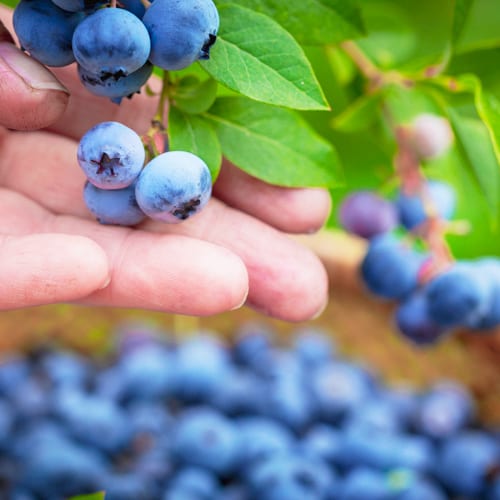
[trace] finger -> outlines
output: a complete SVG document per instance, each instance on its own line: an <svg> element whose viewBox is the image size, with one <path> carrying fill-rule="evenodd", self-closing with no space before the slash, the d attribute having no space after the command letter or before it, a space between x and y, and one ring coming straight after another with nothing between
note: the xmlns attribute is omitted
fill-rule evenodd
<svg viewBox="0 0 500 500"><path fill-rule="evenodd" d="M68 91L46 68L25 54L14 45L11 35L0 21L0 125L9 128L21 130L36 129L46 127L61 117L68 101Z"/></svg>
<svg viewBox="0 0 500 500"><path fill-rule="evenodd" d="M4 310L60 302L67 302L85 298L95 290L107 285L109 279L107 258L103 250L93 240L80 236L71 236L59 234L33 234L20 237L0 235L0 302L0 309Z"/></svg>
<svg viewBox="0 0 500 500"><path fill-rule="evenodd" d="M213 244L182 236L155 234L118 227L102 226L97 223L66 216L56 216L47 212L31 201L16 193L0 189L0 210L2 214L2 230L15 235L20 239L28 239L33 232L53 233L64 242L64 238L74 246L67 260L67 248L61 244L60 248L52 246L43 247L43 255L48 252L63 270L75 265L73 273L85 275L86 268L77 265L71 255L77 253L88 266L87 259L92 259L92 254L82 242L88 242L99 250L109 264L109 284L103 290L88 289L87 294L71 296L68 292L64 299L98 305L151 309L196 316L212 315L239 307L245 301L248 290L248 280L246 268L239 258L227 250ZM49 290L55 274L54 266L47 265L45 273L40 275L38 288L47 286ZM30 253L22 260L28 264L32 261L37 263L37 256ZM5 268L10 269L11 262L4 259L0 268L0 279ZM43 234L32 237L35 242L41 243L42 237L49 237ZM8 306L16 307L16 301L20 300L17 293ZM53 301L60 301L54 294ZM0 243L0 257L2 257L2 247ZM41 259L41 263L46 264L46 259ZM61 283L61 294L65 291ZM0 290L0 307L2 294Z"/></svg>
<svg viewBox="0 0 500 500"><path fill-rule="evenodd" d="M213 199L203 211L192 219L178 225L146 224L145 228L162 233L179 234L207 241L225 248L240 256L248 270L250 283L249 300L253 306L271 315L292 321L301 321L317 315L323 309L327 295L327 280L325 270L316 256L284 235L252 217L230 208ZM3 157L7 165L15 165L19 168L4 168L0 170L2 184L21 192L57 213L67 213L85 217L89 216L82 199L83 174L68 160L76 151L73 141L62 138L53 139L57 147L48 147L50 134L38 132L29 134L10 134L9 140L4 140ZM37 157L43 157L43 168L21 169L21 165L36 161Z"/></svg>
<svg viewBox="0 0 500 500"><path fill-rule="evenodd" d="M329 193L322 189L285 188L268 184L245 173L228 162L224 163L214 188L214 194L226 203L258 218L283 231L291 233L312 233L321 228L327 219L331 205Z"/></svg>

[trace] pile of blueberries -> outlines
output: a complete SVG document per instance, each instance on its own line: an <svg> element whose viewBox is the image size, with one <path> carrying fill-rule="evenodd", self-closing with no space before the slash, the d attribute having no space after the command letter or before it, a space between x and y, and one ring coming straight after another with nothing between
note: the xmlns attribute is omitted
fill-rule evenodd
<svg viewBox="0 0 500 500"><path fill-rule="evenodd" d="M219 23L218 12L212 0L157 0L146 9L141 0L119 0L114 8L108 7L108 2L100 0L21 0L14 12L14 28L22 47L33 57L48 66L65 66L76 61L81 82L91 92L99 96L107 97L119 104L123 97L130 97L141 89L150 77L155 66L165 70L185 69L197 60L208 58L211 45L215 44ZM211 196L212 178L207 165L196 155L184 151L157 152L145 166L145 146L141 138L132 130L117 122L103 122L95 126L85 134L79 144L78 161L88 179L84 189L84 202L99 223L130 226L136 225L147 217L167 223L179 223L203 209Z"/></svg>
<svg viewBox="0 0 500 500"><path fill-rule="evenodd" d="M108 8L109 0L21 0L14 12L14 29L21 45L31 56L47 66L56 67L66 66L76 61L81 82L92 93L110 98L117 103L139 91L151 76L154 66L167 70L178 70L186 68L198 59L208 59L211 46L215 43L219 25L218 12L212 0L156 0L146 9L142 0L118 0L115 8Z"/></svg>
<svg viewBox="0 0 500 500"><path fill-rule="evenodd" d="M395 322L402 335L418 345L432 344L460 328L465 328L480 332L490 332L500 324L500 259L493 257L484 257L473 260L462 260L450 262L428 279L426 274L433 262L433 255L419 244L418 228L428 220L421 190L411 194L400 191L394 200L386 199L371 191L358 191L345 198L340 206L339 219L346 230L368 240L367 252L361 264L361 277L368 290L380 298L399 302L395 314ZM441 221L453 217L456 202L454 189L444 181L429 180L422 187Z"/></svg>
<svg viewBox="0 0 500 500"><path fill-rule="evenodd" d="M0 364L0 497L12 500L63 500L73 495L105 490L107 500L447 500L500 500L500 443L498 433L479 425L473 399L463 386L445 379L422 391L407 385L390 387L364 365L341 357L330 334L308 326L296 331L287 345L278 345L268 328L246 324L226 344L212 332L198 331L180 341L173 336L143 327L128 325L118 336L117 349L110 358L93 361L74 353L45 348L25 357L4 358Z"/></svg>

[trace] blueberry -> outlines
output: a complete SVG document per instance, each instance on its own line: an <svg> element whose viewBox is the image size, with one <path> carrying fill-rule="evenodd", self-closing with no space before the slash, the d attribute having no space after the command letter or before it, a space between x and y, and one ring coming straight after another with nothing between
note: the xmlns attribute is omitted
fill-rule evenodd
<svg viewBox="0 0 500 500"><path fill-rule="evenodd" d="M54 411L65 424L72 436L84 443L108 453L115 453L125 448L131 441L133 434L132 426L123 409L111 401L99 396L81 393L71 388L66 388L54 393Z"/></svg>
<svg viewBox="0 0 500 500"><path fill-rule="evenodd" d="M169 223L178 223L194 215L204 207L210 198L212 187L210 171L205 163L194 154L180 151L173 151L161 154L146 164L139 177L136 187L136 196L139 206L147 215L153 219Z"/></svg>
<svg viewBox="0 0 500 500"><path fill-rule="evenodd" d="M339 221L343 228L349 232L366 239L370 239L377 235L391 231L397 226L398 222L397 214L393 204L371 191L358 191L346 197L342 202L339 209Z"/></svg>
<svg viewBox="0 0 500 500"><path fill-rule="evenodd" d="M394 236L389 233L378 236L371 240L366 254L361 265L361 275L365 284L370 291L380 297L387 299L403 299L411 294L418 287L418 275L425 258L425 256L408 247Z"/></svg>
<svg viewBox="0 0 500 500"><path fill-rule="evenodd" d="M364 373L356 367L345 362L333 362L320 367L310 373L310 393L318 409L321 418L330 422L336 422L348 412L353 410L357 406L362 405L371 392L371 387Z"/></svg>
<svg viewBox="0 0 500 500"><path fill-rule="evenodd" d="M343 482L340 489L339 500L393 500L393 493L388 486L385 475L378 471L364 467L361 467L350 470Z"/></svg>
<svg viewBox="0 0 500 500"><path fill-rule="evenodd" d="M335 347L332 336L326 332L313 328L305 328L295 332L294 347L294 351L301 362L307 368L318 366L328 362L332 360L335 351Z"/></svg>
<svg viewBox="0 0 500 500"><path fill-rule="evenodd" d="M487 476L492 470L498 470L500 458L498 443L490 436L484 432L468 430L452 437L445 442L437 458L436 470L443 484L454 493L461 495L469 495L476 499L483 490Z"/></svg>
<svg viewBox="0 0 500 500"><path fill-rule="evenodd" d="M59 8L50 0L22 0L15 8L13 19L14 29L22 48L30 53L33 58L48 66L65 66L71 64L75 60L72 48L72 39L75 29L84 17L82 13L68 12Z"/></svg>
<svg viewBox="0 0 500 500"><path fill-rule="evenodd" d="M403 430L404 425L396 409L387 400L379 399L377 394L366 399L363 405L354 407L352 411L346 416L346 421L347 425L365 429L368 432L380 432L395 433Z"/></svg>
<svg viewBox="0 0 500 500"><path fill-rule="evenodd" d="M437 276L427 284L424 290L428 304L429 314L432 320L443 327L451 327L464 326L477 320L486 312L491 299L492 288L490 283L484 280L479 269L471 263L463 261L456 263L448 270Z"/></svg>
<svg viewBox="0 0 500 500"><path fill-rule="evenodd" d="M447 500L448 498L442 488L428 479L422 477L416 476L407 486L402 488L402 491L398 493L394 500ZM397 477L395 480L398 481Z"/></svg>
<svg viewBox="0 0 500 500"><path fill-rule="evenodd" d="M176 368L174 362L174 358L171 352L161 346L149 345L145 346L132 352L126 356L122 357L118 365L118 375L121 379L123 395L124 397L136 400L152 400L156 398L165 397L172 395L175 388L176 380Z"/></svg>
<svg viewBox="0 0 500 500"><path fill-rule="evenodd" d="M192 497L201 500L210 500L216 498L220 495L220 488L218 478L212 473L202 468L192 467L187 467L178 471L169 483L169 488L172 488L176 490L181 490L192 495Z"/></svg>
<svg viewBox="0 0 500 500"><path fill-rule="evenodd" d="M433 210L438 217L445 219L451 219L454 213L456 204L456 195L453 187L447 183L439 181L430 181L422 186L422 190L416 193L410 193L400 192L395 202L398 212L400 221L403 226L409 230L414 229L426 221L429 215L426 211L423 200L427 197L431 205L429 209Z"/></svg>
<svg viewBox="0 0 500 500"><path fill-rule="evenodd" d="M86 181L84 188L84 201L87 207L99 223L127 226L133 226L139 224L147 216L140 210L135 197L135 183L121 189L101 189Z"/></svg>
<svg viewBox="0 0 500 500"><path fill-rule="evenodd" d="M143 166L145 158L144 148L140 137L133 130L118 122L109 121L99 123L86 132L81 139L78 147L77 156L78 162L90 182L97 187L103 189L122 189L132 184L138 176Z"/></svg>
<svg viewBox="0 0 500 500"><path fill-rule="evenodd" d="M105 4L105 0L52 0L52 2L60 8L66 11L72 12L87 11L91 11Z"/></svg>
<svg viewBox="0 0 500 500"><path fill-rule="evenodd" d="M474 414L474 403L470 394L460 384L449 381L437 384L422 396L420 403L415 414L414 425L419 433L435 438L447 438L457 433L468 425L471 421Z"/></svg>
<svg viewBox="0 0 500 500"><path fill-rule="evenodd" d="M86 71L98 76L102 79L117 79L135 72L147 62L151 46L148 33L143 23L133 14L123 9L105 8L100 9L89 15L76 27L72 40L73 51L76 60Z"/></svg>
<svg viewBox="0 0 500 500"><path fill-rule="evenodd" d="M488 331L500 325L500 260L497 258L482 258L477 261L477 271L483 279L483 281L489 282L491 289L490 298L485 309L480 315L468 323L471 327L480 331Z"/></svg>
<svg viewBox="0 0 500 500"><path fill-rule="evenodd" d="M235 425L223 415L208 407L191 407L183 412L179 417L176 425L172 432L172 454L181 465L201 467L223 477L229 475L234 469L238 462L238 436Z"/></svg>
<svg viewBox="0 0 500 500"><path fill-rule="evenodd" d="M59 441L49 443L45 446L40 446L32 450L23 463L20 485L25 487L44 498L65 498L69 496L86 493L92 493L99 490L103 476L106 472L107 464L97 452L70 442Z"/></svg>
<svg viewBox="0 0 500 500"><path fill-rule="evenodd" d="M185 402L198 403L209 401L226 382L232 373L229 360L229 355L224 346L215 337L200 333L185 341L178 348L175 358L175 391L176 397Z"/></svg>
<svg viewBox="0 0 500 500"><path fill-rule="evenodd" d="M126 97L130 98L136 93L140 92L142 87L146 84L153 72L153 65L147 61L144 65L135 71L125 76L118 76L115 78L105 78L99 75L89 71L78 64L78 75L83 86L90 92L95 95L103 97L107 97L113 102L117 104L121 103L122 98Z"/></svg>
<svg viewBox="0 0 500 500"><path fill-rule="evenodd" d="M341 432L338 428L325 424L317 423L311 427L299 442L298 449L306 455L310 455L318 458L332 465L337 465L341 451L342 443Z"/></svg>
<svg viewBox="0 0 500 500"><path fill-rule="evenodd" d="M278 453L288 451L293 447L294 439L289 429L277 422L268 418L260 416L247 416L239 419L235 421L239 442L240 466L245 472L250 465L258 463L264 459Z"/></svg>
<svg viewBox="0 0 500 500"><path fill-rule="evenodd" d="M127 472L129 473L111 473L105 476L101 482L101 488L106 492L106 500L154 500L154 498L150 492L150 487L138 474Z"/></svg>
<svg viewBox="0 0 500 500"><path fill-rule="evenodd" d="M427 296L421 291L416 291L399 304L395 312L395 320L397 328L404 338L416 345L421 346L434 344L443 338L449 331L432 319L430 315Z"/></svg>
<svg viewBox="0 0 500 500"><path fill-rule="evenodd" d="M72 387L81 388L91 379L92 367L86 358L75 353L60 351L55 351L48 353L40 359L39 364L41 373L48 379L53 386L58 387L70 386Z"/></svg>
<svg viewBox="0 0 500 500"><path fill-rule="evenodd" d="M156 0L145 12L143 20L151 38L151 51L150 60L154 65L167 70L179 70L185 68L199 59L208 59L211 46L215 43L219 25L219 18L216 6L211 0Z"/></svg>
<svg viewBox="0 0 500 500"><path fill-rule="evenodd" d="M147 10L141 0L118 0L118 5L123 8L137 16L141 20Z"/></svg>
<svg viewBox="0 0 500 500"><path fill-rule="evenodd" d="M300 456L296 454L276 454L256 465L248 478L248 483L252 493L252 497L261 500L325 500L335 490L337 478L334 470L330 468L321 460Z"/></svg>

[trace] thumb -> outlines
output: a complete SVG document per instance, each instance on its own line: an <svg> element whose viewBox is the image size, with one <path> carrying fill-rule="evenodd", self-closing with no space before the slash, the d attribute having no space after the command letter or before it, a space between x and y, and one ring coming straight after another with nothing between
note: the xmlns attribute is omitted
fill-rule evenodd
<svg viewBox="0 0 500 500"><path fill-rule="evenodd" d="M47 68L27 55L16 47L11 36L0 20L0 125L9 128L19 130L30 130L44 128L56 121L65 110L69 97L68 91Z"/></svg>
<svg viewBox="0 0 500 500"><path fill-rule="evenodd" d="M23 236L0 236L0 310L14 309L45 304L83 300L91 293L107 286L110 279L108 261L105 251L92 240L82 236L48 233L50 234L35 234Z"/></svg>

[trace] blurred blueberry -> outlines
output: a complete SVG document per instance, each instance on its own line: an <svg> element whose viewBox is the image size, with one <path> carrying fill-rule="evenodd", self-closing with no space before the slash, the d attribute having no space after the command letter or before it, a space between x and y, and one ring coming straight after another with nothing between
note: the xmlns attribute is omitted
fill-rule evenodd
<svg viewBox="0 0 500 500"><path fill-rule="evenodd" d="M169 432L173 421L173 418L163 403L156 401L138 401L129 405L127 409L127 415L134 435L138 435L157 436Z"/></svg>
<svg viewBox="0 0 500 500"><path fill-rule="evenodd" d="M63 386L82 386L90 379L91 367L87 359L82 356L75 353L58 351L59 352L48 352L40 361L40 365L43 372L54 385L58 387Z"/></svg>
<svg viewBox="0 0 500 500"><path fill-rule="evenodd" d="M219 497L220 493L220 487L218 479L214 474L205 469L194 467L187 467L178 471L169 484L169 488L176 490L182 490L191 493L195 499L211 500Z"/></svg>
<svg viewBox="0 0 500 500"><path fill-rule="evenodd" d="M236 366L231 370L230 374L223 385L219 386L218 390L212 395L210 403L215 408L228 415L235 416L246 414L257 414L262 412L264 404L262 397L264 386L261 380L252 371Z"/></svg>
<svg viewBox="0 0 500 500"><path fill-rule="evenodd" d="M347 231L366 239L370 239L377 235L391 231L398 225L398 217L394 205L374 192L366 190L361 190L352 193L343 199L338 211L339 221L342 227Z"/></svg>
<svg viewBox="0 0 500 500"><path fill-rule="evenodd" d="M38 446L27 455L22 466L22 478L19 485L25 487L44 498L59 498L86 493L92 493L100 489L102 479L106 471L107 464L95 450L83 447L68 441L58 441L49 443L45 446Z"/></svg>
<svg viewBox="0 0 500 500"><path fill-rule="evenodd" d="M169 338L163 334L161 330L153 325L151 325L144 323L128 323L119 327L116 333L116 338L117 344L116 348L118 356L119 357L128 355L135 351L147 346L164 346L168 344Z"/></svg>
<svg viewBox="0 0 500 500"><path fill-rule="evenodd" d="M447 219L451 219L455 211L456 203L456 197L454 188L446 182L431 180L424 185L424 191L420 193L407 194L402 192L399 193L395 203L401 223L406 229L411 230L415 228L426 221L428 217L422 199L424 197L428 197L433 209L440 218Z"/></svg>
<svg viewBox="0 0 500 500"><path fill-rule="evenodd" d="M357 466L367 466L383 470L403 467L421 471L427 471L431 469L435 459L434 455L435 451L431 442L421 436L405 434L395 434L384 432L375 432L362 427L351 426L347 427L342 435L342 449L341 464L348 467Z"/></svg>
<svg viewBox="0 0 500 500"><path fill-rule="evenodd" d="M390 233L375 237L370 241L367 252L361 264L361 277L368 290L379 297L392 300L401 300L409 296L418 286L419 272L427 257L423 254L417 252Z"/></svg>
<svg viewBox="0 0 500 500"><path fill-rule="evenodd" d="M295 337L293 350L300 361L307 367L319 366L330 361L335 353L335 348L332 336L325 331L314 328L305 328L295 332Z"/></svg>
<svg viewBox="0 0 500 500"><path fill-rule="evenodd" d="M30 376L31 370L30 366L27 360L17 356L15 357L6 357L0 360L0 394L8 396L17 392L17 387Z"/></svg>
<svg viewBox="0 0 500 500"><path fill-rule="evenodd" d="M231 367L228 353L223 345L216 337L205 334L199 334L186 340L179 345L176 355L175 366L176 396L185 402L194 403L207 402L225 383L231 374Z"/></svg>
<svg viewBox="0 0 500 500"><path fill-rule="evenodd" d="M368 432L372 431L376 433L384 432L391 433L395 433L403 429L403 425L395 408L386 401L375 397L367 398L364 404L356 407L346 416L347 425L366 430Z"/></svg>
<svg viewBox="0 0 500 500"><path fill-rule="evenodd" d="M18 385L18 392L11 395L11 403L18 419L19 420L36 418L48 415L50 411L50 392L51 388L41 378L30 377Z"/></svg>
<svg viewBox="0 0 500 500"><path fill-rule="evenodd" d="M274 348L271 341L271 332L263 325L252 324L248 323L240 327L237 332L232 351L233 356L236 363L256 370L260 364L265 364L268 359L270 353Z"/></svg>
<svg viewBox="0 0 500 500"><path fill-rule="evenodd" d="M172 449L173 457L182 465L188 465L201 467L222 476L226 476L236 467L238 460L238 435L234 424L223 415L208 407L192 407L183 412L179 417L172 431Z"/></svg>
<svg viewBox="0 0 500 500"><path fill-rule="evenodd" d="M290 430L284 426L268 418L256 416L248 416L236 420L235 422L239 443L240 466L245 470L249 465L257 463L268 457L280 452L284 452L290 450L294 444L295 440Z"/></svg>
<svg viewBox="0 0 500 500"><path fill-rule="evenodd" d="M332 465L336 465L338 463L342 445L342 440L339 429L325 424L316 424L307 431L298 444L298 449L306 455L310 455L318 458Z"/></svg>
<svg viewBox="0 0 500 500"><path fill-rule="evenodd" d="M436 484L436 483L424 478L417 476L415 476L412 482L405 487L399 487L403 490L395 496L393 500L447 500L448 498L443 489ZM399 481L396 477L395 481Z"/></svg>
<svg viewBox="0 0 500 500"><path fill-rule="evenodd" d="M384 474L374 469L363 467L359 467L351 470L343 480L340 487L340 492L338 496L339 500L393 500L393 494L388 485Z"/></svg>
<svg viewBox="0 0 500 500"><path fill-rule="evenodd" d="M478 259L477 264L478 273L485 279L490 282L491 291L489 301L484 311L476 318L470 322L469 326L480 331L488 331L500 325L500 259L489 257Z"/></svg>
<svg viewBox="0 0 500 500"><path fill-rule="evenodd" d="M454 493L460 495L468 495L478 498L485 486L485 479L492 470L498 470L500 463L500 456L498 443L487 433L478 431L468 430L453 436L444 442L437 458L435 469L444 485Z"/></svg>
<svg viewBox="0 0 500 500"><path fill-rule="evenodd" d="M164 485L167 480L171 477L173 468L172 459L169 450L165 447L160 445L151 447L136 456L133 463L133 468L136 474L142 478L150 484L160 487Z"/></svg>
<svg viewBox="0 0 500 500"><path fill-rule="evenodd" d="M126 396L133 399L152 399L162 397L167 397L172 394L175 386L176 374L177 369L174 362L174 355L162 346L153 344L146 344L142 348L138 348L121 357L117 366L121 378L123 383Z"/></svg>
<svg viewBox="0 0 500 500"><path fill-rule="evenodd" d="M54 394L54 411L66 426L71 434L83 442L106 452L114 453L125 448L130 442L133 436L132 424L122 408L112 401L99 396L86 394L65 388Z"/></svg>
<svg viewBox="0 0 500 500"><path fill-rule="evenodd" d="M316 369L309 372L310 393L317 406L321 417L326 420L335 422L357 406L360 405L367 399L371 392L371 387L366 375L363 371L354 365L343 362L331 362Z"/></svg>
<svg viewBox="0 0 500 500"><path fill-rule="evenodd" d="M4 449L8 444L10 440L14 425L16 415L15 410L7 401L0 399L0 450Z"/></svg>
<svg viewBox="0 0 500 500"><path fill-rule="evenodd" d="M326 500L331 493L336 488L337 476L323 461L307 457L303 457L296 454L284 454L274 455L255 465L248 478L248 484L252 493L252 498L258 498L262 500Z"/></svg>
<svg viewBox="0 0 500 500"><path fill-rule="evenodd" d="M407 385L398 385L394 386L387 386L379 388L376 397L380 400L391 406L394 412L396 413L403 428L407 428L411 422L412 422L419 403L419 398L415 389Z"/></svg>
<svg viewBox="0 0 500 500"><path fill-rule="evenodd" d="M474 414L474 403L471 396L464 387L451 381L444 381L435 385L427 392L422 397L416 412L414 423L415 427L418 432L434 438L446 438L456 433L467 426L471 421Z"/></svg>
<svg viewBox="0 0 500 500"><path fill-rule="evenodd" d="M483 279L476 266L470 262L462 261L455 264L449 269L431 280L424 289L428 303L429 314L432 320L443 327L450 328L470 324L481 318L487 309L490 302L492 290L491 283Z"/></svg>
<svg viewBox="0 0 500 500"><path fill-rule="evenodd" d="M101 481L101 489L105 491L105 500L155 500L151 486L151 485L137 474L128 472L129 473L108 473Z"/></svg>

